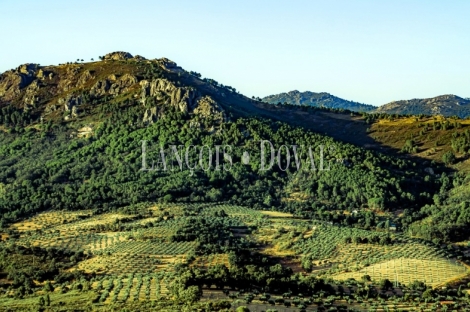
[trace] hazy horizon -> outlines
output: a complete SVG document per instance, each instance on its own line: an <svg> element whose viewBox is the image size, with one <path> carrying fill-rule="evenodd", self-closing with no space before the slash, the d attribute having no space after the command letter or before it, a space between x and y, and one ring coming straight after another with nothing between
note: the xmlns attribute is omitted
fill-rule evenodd
<svg viewBox="0 0 470 312"><path fill-rule="evenodd" d="M5 31L0 56L0 72L5 71L27 62L53 65L83 59L87 61L113 51L124 51L150 58L168 57L187 70L191 70L235 88L247 96L265 96L294 90L330 93L344 99L372 105L382 105L392 101L416 98L428 98L444 94L453 94L463 97L470 97L468 70L469 66L470 42L465 39L470 30L466 14L470 8L470 2L462 1L443 2L437 1L395 1L391 3L378 3L374 1L298 1L287 3L276 1L221 3L214 1L192 1L154 2L141 0L131 4L119 1L110 5L88 1L73 1L65 3L58 1L24 2L4 1L0 3L0 10L3 14L0 24Z"/></svg>

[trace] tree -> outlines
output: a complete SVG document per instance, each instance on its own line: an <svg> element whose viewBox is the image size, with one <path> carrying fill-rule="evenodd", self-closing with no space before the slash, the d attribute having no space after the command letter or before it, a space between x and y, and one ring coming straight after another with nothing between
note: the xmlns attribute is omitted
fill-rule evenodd
<svg viewBox="0 0 470 312"><path fill-rule="evenodd" d="M40 297L39 300L39 306L42 307L45 305L45 299L42 297Z"/></svg>
<svg viewBox="0 0 470 312"><path fill-rule="evenodd" d="M250 310L245 306L239 306L236 310L236 312L250 312Z"/></svg>
<svg viewBox="0 0 470 312"><path fill-rule="evenodd" d="M383 279L382 281L381 279L379 286L380 284L380 286L383 290L387 290L393 287L393 283L391 281L387 279Z"/></svg>
<svg viewBox="0 0 470 312"><path fill-rule="evenodd" d="M44 290L47 292L51 292L54 291L54 287L52 285L49 281L47 281L44 286Z"/></svg>
<svg viewBox="0 0 470 312"><path fill-rule="evenodd" d="M443 162L447 165L453 164L455 162L456 158L452 151L447 151L442 157Z"/></svg>

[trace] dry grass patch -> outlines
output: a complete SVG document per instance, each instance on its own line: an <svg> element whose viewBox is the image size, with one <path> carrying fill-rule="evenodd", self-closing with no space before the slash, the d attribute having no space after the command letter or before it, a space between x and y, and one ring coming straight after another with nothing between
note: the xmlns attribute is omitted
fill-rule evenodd
<svg viewBox="0 0 470 312"><path fill-rule="evenodd" d="M18 222L11 225L11 228L18 230L19 232L32 231L40 229L44 229L65 224L77 221L86 216L91 215L91 211L83 210L75 212L69 211L50 211L39 214L24 221Z"/></svg>
<svg viewBox="0 0 470 312"><path fill-rule="evenodd" d="M270 217L279 218L292 218L293 216L292 214L288 213L273 211L260 211L261 213Z"/></svg>

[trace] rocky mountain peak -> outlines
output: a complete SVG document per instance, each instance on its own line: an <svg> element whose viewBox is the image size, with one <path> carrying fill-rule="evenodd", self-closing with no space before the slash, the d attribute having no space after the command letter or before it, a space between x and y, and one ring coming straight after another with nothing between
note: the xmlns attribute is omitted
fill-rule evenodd
<svg viewBox="0 0 470 312"><path fill-rule="evenodd" d="M113 52L109 53L104 56L104 60L124 60L131 59L134 57L129 52L119 51L115 52Z"/></svg>

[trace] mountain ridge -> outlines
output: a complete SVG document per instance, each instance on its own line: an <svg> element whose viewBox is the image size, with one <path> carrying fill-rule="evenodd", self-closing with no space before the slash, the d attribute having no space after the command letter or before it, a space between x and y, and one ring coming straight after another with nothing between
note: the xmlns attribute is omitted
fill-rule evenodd
<svg viewBox="0 0 470 312"><path fill-rule="evenodd" d="M347 109L359 112L370 112L374 110L375 106L367 104L363 104L343 99L326 92L313 92L309 91L301 92L296 90L264 97L262 101L272 104L285 103L297 105L306 105L316 107Z"/></svg>
<svg viewBox="0 0 470 312"><path fill-rule="evenodd" d="M417 98L406 100L400 100L394 101L378 106L370 105L342 99L326 92L315 92L309 91L301 92L297 90L266 96L262 100L267 103L272 104L291 104L300 106L304 105L316 107L323 107L337 109L345 109L357 112L378 113L405 115L441 115L446 117L455 116L462 118L470 117L470 99L451 94L441 95L429 98Z"/></svg>
<svg viewBox="0 0 470 312"><path fill-rule="evenodd" d="M470 100L451 94L446 94L428 98L421 98L423 99L416 98L408 100L403 100L393 101L378 107L376 112L382 113L382 112L391 114L414 115L420 114L429 115L457 116L463 118L470 116Z"/></svg>

